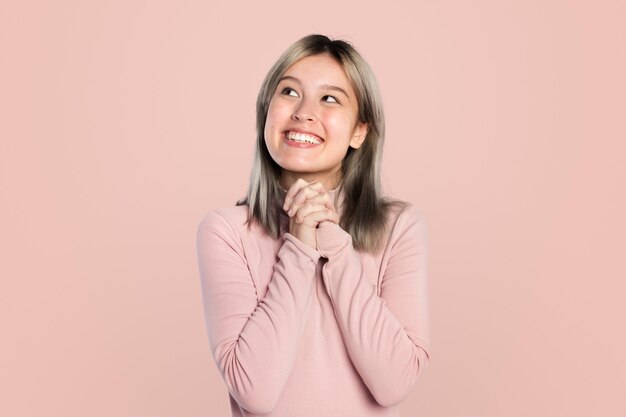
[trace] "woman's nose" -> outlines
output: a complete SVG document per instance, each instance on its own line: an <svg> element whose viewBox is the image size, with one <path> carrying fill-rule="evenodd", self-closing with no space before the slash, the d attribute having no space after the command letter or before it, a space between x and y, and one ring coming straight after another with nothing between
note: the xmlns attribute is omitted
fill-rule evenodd
<svg viewBox="0 0 626 417"><path fill-rule="evenodd" d="M313 121L317 118L316 116L314 107L308 104L305 99L300 102L300 105L295 108L293 113L292 118L299 121Z"/></svg>

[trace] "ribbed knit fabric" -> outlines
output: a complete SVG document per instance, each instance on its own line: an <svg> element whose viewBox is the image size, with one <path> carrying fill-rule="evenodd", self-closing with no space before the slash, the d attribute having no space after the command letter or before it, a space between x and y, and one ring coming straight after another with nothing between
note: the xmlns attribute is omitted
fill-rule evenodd
<svg viewBox="0 0 626 417"><path fill-rule="evenodd" d="M413 204L407 210L393 210L385 247L378 256L358 251L352 247L352 237L336 223L322 222L316 232L317 248L310 247L286 231L279 240L271 238L255 223L249 232L245 225L247 205L209 211L200 222L197 233L197 251L207 332L213 357L228 389L233 416L296 417L338 417L399 416L398 404L406 398L420 373L429 363L430 341L427 274L427 226L421 213ZM281 224L286 228L289 218L285 212L281 217ZM336 190L330 192L334 199Z"/></svg>

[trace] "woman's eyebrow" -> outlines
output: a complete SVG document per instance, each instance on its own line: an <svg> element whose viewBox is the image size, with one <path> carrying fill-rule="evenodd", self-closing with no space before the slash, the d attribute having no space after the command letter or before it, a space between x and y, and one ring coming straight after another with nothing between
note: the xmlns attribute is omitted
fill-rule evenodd
<svg viewBox="0 0 626 417"><path fill-rule="evenodd" d="M350 98L350 97L345 90L337 86L326 84L320 86L321 88L326 89L338 91L345 95L346 97ZM299 84L301 84L300 80L299 80L295 77L287 75L282 77L278 80L279 84L281 81L286 80L292 80L298 83Z"/></svg>

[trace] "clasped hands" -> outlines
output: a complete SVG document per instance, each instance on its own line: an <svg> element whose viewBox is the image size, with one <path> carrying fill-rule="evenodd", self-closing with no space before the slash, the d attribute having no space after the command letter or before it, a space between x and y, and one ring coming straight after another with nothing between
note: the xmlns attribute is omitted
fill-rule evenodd
<svg viewBox="0 0 626 417"><path fill-rule="evenodd" d="M339 224L339 216L335 209L334 204L329 194L321 183L317 180L308 182L300 177L290 188L285 197L283 208L290 217L288 232L295 236L299 240L313 248L317 248L316 235L316 229L321 222L328 221Z"/></svg>

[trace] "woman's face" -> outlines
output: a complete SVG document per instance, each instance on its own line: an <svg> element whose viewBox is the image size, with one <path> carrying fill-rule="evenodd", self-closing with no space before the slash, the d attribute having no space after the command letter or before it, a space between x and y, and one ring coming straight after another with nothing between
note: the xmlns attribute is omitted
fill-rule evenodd
<svg viewBox="0 0 626 417"><path fill-rule="evenodd" d="M327 190L334 189L340 180L341 163L349 147L357 148L361 146L367 132L367 124L357 121L358 105L356 95L342 66L327 53L302 58L285 71L270 101L265 127L265 142L272 158L282 169L281 184L286 190L300 177L308 181L319 179Z"/></svg>

